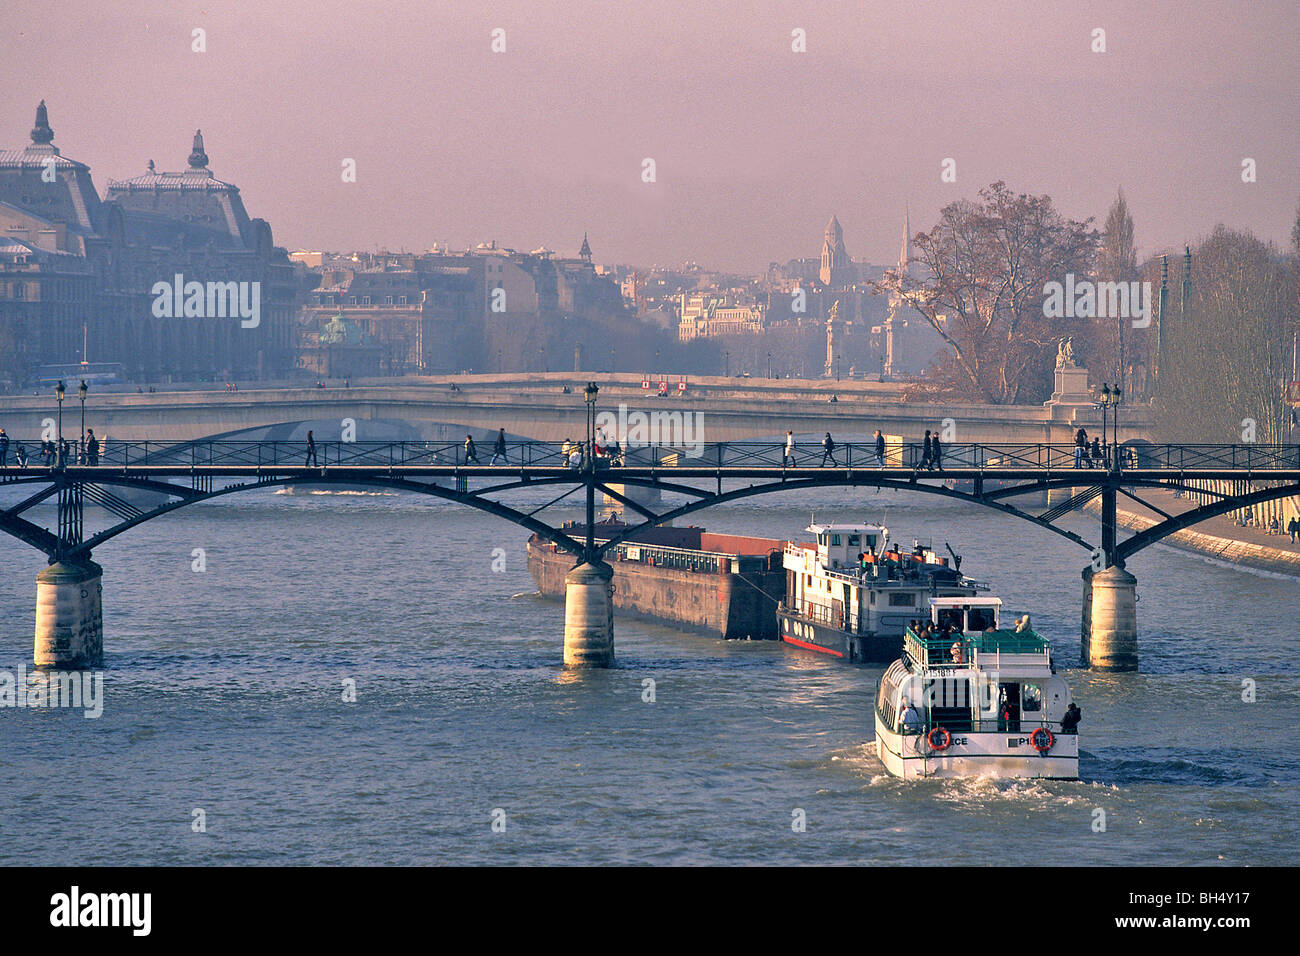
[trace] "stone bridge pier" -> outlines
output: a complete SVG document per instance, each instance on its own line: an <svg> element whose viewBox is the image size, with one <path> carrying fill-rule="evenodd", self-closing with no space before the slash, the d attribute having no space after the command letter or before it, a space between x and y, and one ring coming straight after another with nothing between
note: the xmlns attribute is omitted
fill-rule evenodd
<svg viewBox="0 0 1300 956"><path fill-rule="evenodd" d="M613 568L601 559L591 563L579 563L565 577L566 591L564 645L564 664L568 667L612 667L614 662L613 621Z"/></svg>
<svg viewBox="0 0 1300 956"><path fill-rule="evenodd" d="M86 559L58 561L37 573L37 594L35 624L34 663L37 667L64 670L100 668L103 662L102 587L102 567L92 560Z"/></svg>
<svg viewBox="0 0 1300 956"><path fill-rule="evenodd" d="M1083 603L1081 637L1081 663L1094 669L1110 671L1137 671L1138 663L1136 577L1121 567L1112 566L1095 573L1090 565L1083 571Z"/></svg>

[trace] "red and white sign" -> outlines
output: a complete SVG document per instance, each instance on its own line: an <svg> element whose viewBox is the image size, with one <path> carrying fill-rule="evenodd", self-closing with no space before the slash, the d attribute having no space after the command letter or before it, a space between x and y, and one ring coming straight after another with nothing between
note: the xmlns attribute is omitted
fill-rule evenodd
<svg viewBox="0 0 1300 956"><path fill-rule="evenodd" d="M687 384L684 380L677 383L677 387L678 391L684 392L687 388Z"/></svg>
<svg viewBox="0 0 1300 956"><path fill-rule="evenodd" d="M643 379L641 383L641 389L649 389L651 384L648 379Z"/></svg>

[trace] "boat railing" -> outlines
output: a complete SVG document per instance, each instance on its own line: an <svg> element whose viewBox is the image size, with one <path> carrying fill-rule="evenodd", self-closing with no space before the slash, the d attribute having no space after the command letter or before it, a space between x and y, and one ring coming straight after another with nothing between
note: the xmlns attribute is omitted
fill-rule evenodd
<svg viewBox="0 0 1300 956"><path fill-rule="evenodd" d="M995 630L969 635L962 632L950 632L947 636L933 635L924 637L909 626L905 631L904 650L909 659L923 670L942 670L987 666L997 669L1004 664L1051 664L1050 641L1031 629L1023 631Z"/></svg>

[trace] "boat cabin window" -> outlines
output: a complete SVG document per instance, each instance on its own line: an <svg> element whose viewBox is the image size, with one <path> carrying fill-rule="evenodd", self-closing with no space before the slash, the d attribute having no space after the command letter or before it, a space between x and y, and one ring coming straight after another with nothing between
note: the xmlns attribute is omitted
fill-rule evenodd
<svg viewBox="0 0 1300 956"><path fill-rule="evenodd" d="M836 547L841 546L841 535L835 534L831 536L831 546Z"/></svg>
<svg viewBox="0 0 1300 956"><path fill-rule="evenodd" d="M889 596L889 604L891 607L902 606L916 606L916 595L913 593L891 593Z"/></svg>
<svg viewBox="0 0 1300 956"><path fill-rule="evenodd" d="M937 613L937 624L940 630L946 627L950 627L959 631L963 629L963 611L959 608L940 608Z"/></svg>
<svg viewBox="0 0 1300 956"><path fill-rule="evenodd" d="M996 616L993 608L970 608L968 612L968 633L978 633L996 626Z"/></svg>
<svg viewBox="0 0 1300 956"><path fill-rule="evenodd" d="M864 537L866 546L874 551L877 546L877 536L873 535L865 535Z"/></svg>
<svg viewBox="0 0 1300 956"><path fill-rule="evenodd" d="M1042 709L1042 689L1038 684L1024 683L1021 689L1021 708L1024 713L1040 713Z"/></svg>
<svg viewBox="0 0 1300 956"><path fill-rule="evenodd" d="M860 546L860 542L861 536L857 534L852 534L848 536L847 544L851 547L856 547Z"/></svg>

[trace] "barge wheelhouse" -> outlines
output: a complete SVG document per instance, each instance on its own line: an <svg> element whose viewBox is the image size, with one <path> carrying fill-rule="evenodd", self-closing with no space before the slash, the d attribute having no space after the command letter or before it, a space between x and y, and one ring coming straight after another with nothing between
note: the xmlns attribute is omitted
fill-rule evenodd
<svg viewBox="0 0 1300 956"><path fill-rule="evenodd" d="M972 596L988 588L961 575L955 555L953 564L917 541L909 551L890 542L888 528L872 524L812 524L806 530L816 536L813 543L787 543L782 556L786 576L786 599L777 609L780 637L789 644L854 662L885 664L898 657L907 624L925 615L932 599L938 596Z"/></svg>

